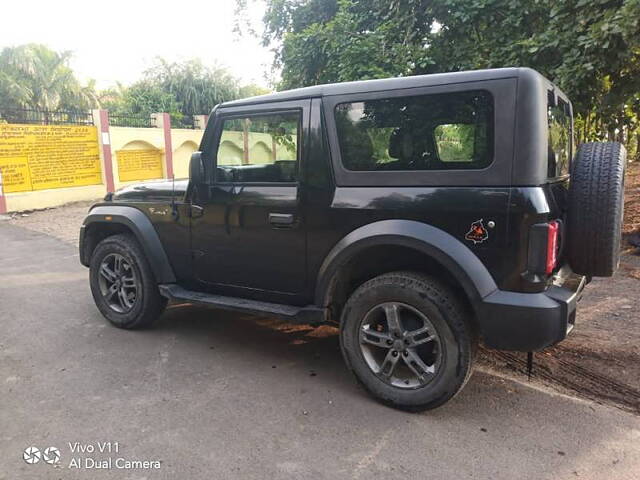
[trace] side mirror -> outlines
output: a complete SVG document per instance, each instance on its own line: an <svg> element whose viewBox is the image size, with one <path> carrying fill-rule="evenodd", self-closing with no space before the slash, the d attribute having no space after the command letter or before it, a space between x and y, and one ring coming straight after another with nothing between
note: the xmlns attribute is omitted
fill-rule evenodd
<svg viewBox="0 0 640 480"><path fill-rule="evenodd" d="M189 170L190 181L194 184L198 184L205 183L205 172L204 163L202 157L202 153L199 151L197 151L192 154L190 161Z"/></svg>

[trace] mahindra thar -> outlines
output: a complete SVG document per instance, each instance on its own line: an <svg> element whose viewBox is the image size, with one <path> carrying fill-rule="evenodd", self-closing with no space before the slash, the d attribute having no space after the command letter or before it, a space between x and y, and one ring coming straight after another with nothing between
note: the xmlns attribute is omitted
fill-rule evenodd
<svg viewBox="0 0 640 480"><path fill-rule="evenodd" d="M506 68L313 86L220 104L212 111L198 152L191 157L189 179L133 184L111 194L91 208L80 231L80 260L90 271L90 286L98 310L117 327L131 329L150 326L169 302L178 301L283 318L289 321L338 326L344 362L367 391L385 404L408 410L432 409L446 402L459 392L471 374L478 341L490 348L530 352L561 342L575 325L577 303L587 282L594 276L611 276L618 267L626 152L619 143L587 143L574 148L572 105L562 90L530 68Z"/></svg>

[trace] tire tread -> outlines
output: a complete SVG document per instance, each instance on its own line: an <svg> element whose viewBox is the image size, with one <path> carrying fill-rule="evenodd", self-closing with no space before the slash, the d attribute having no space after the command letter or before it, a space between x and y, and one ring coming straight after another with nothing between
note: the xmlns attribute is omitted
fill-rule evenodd
<svg viewBox="0 0 640 480"><path fill-rule="evenodd" d="M569 193L568 232L568 253L571 266L576 273L594 276L611 276L617 267L619 255L619 246L623 211L624 183L624 176L626 160L626 151L619 142L592 142L582 144L576 156L571 174Z"/></svg>

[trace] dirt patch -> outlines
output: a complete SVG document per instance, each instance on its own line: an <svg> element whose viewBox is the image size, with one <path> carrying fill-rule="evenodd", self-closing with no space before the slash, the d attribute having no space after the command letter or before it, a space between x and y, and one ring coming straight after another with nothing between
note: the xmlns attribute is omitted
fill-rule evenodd
<svg viewBox="0 0 640 480"><path fill-rule="evenodd" d="M629 164L625 181L625 192L624 237L620 267L617 273L611 278L594 279L586 288L582 301L578 305L576 327L566 340L557 345L535 355L532 381L539 381L566 392L572 392L599 402L609 403L635 413L640 413L640 249L628 243L631 235L640 233L640 163ZM482 349L480 362L488 366L526 376L526 354Z"/></svg>
<svg viewBox="0 0 640 480"><path fill-rule="evenodd" d="M625 178L625 206L623 232L625 238L634 233L640 233L640 162L635 162L628 166Z"/></svg>
<svg viewBox="0 0 640 480"><path fill-rule="evenodd" d="M47 234L60 239L68 243L78 245L80 227L91 205L95 204L98 200L94 201L86 201L70 203L58 208L51 208L40 210L21 212L8 214L0 217L4 221Z"/></svg>
<svg viewBox="0 0 640 480"><path fill-rule="evenodd" d="M583 299L579 304L576 328L564 342L535 355L532 382L539 382L563 392L574 394L600 402L614 405L631 412L640 413L640 313L640 250L628 243L631 235L640 231L640 163L629 165L626 178L625 217L623 253L619 270L612 278L596 279L587 286ZM51 235L69 243L77 245L79 228L89 207L94 202L79 202L58 208L4 216L5 220L15 224ZM480 364L523 379L526 374L526 354L482 349L480 355Z"/></svg>
<svg viewBox="0 0 640 480"><path fill-rule="evenodd" d="M535 354L532 381L538 381L567 393L573 393L596 401L615 405L625 410L640 414L640 325L638 313L640 309L640 280L628 274L640 269L640 256L623 255L621 267L614 277L605 279L596 279L586 287L583 298L579 304L575 330L560 344ZM526 374L526 353L506 352L482 349L480 363L497 369L514 373L523 378Z"/></svg>

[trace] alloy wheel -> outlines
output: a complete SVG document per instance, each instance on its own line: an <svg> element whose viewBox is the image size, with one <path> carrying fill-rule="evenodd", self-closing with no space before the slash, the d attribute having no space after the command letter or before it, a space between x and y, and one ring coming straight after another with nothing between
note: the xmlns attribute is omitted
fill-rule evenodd
<svg viewBox="0 0 640 480"><path fill-rule="evenodd" d="M411 306L400 302L385 302L374 307L365 316L360 324L359 335L361 352L365 361L371 370L384 382L395 387L413 389L422 387L434 379L439 371L443 357L442 345L434 326L424 314Z"/></svg>
<svg viewBox="0 0 640 480"><path fill-rule="evenodd" d="M121 313L127 313L133 308L139 296L139 281L135 270L129 260L117 253L112 253L105 256L100 265L99 272L99 285L101 293L107 305L116 312Z"/></svg>

